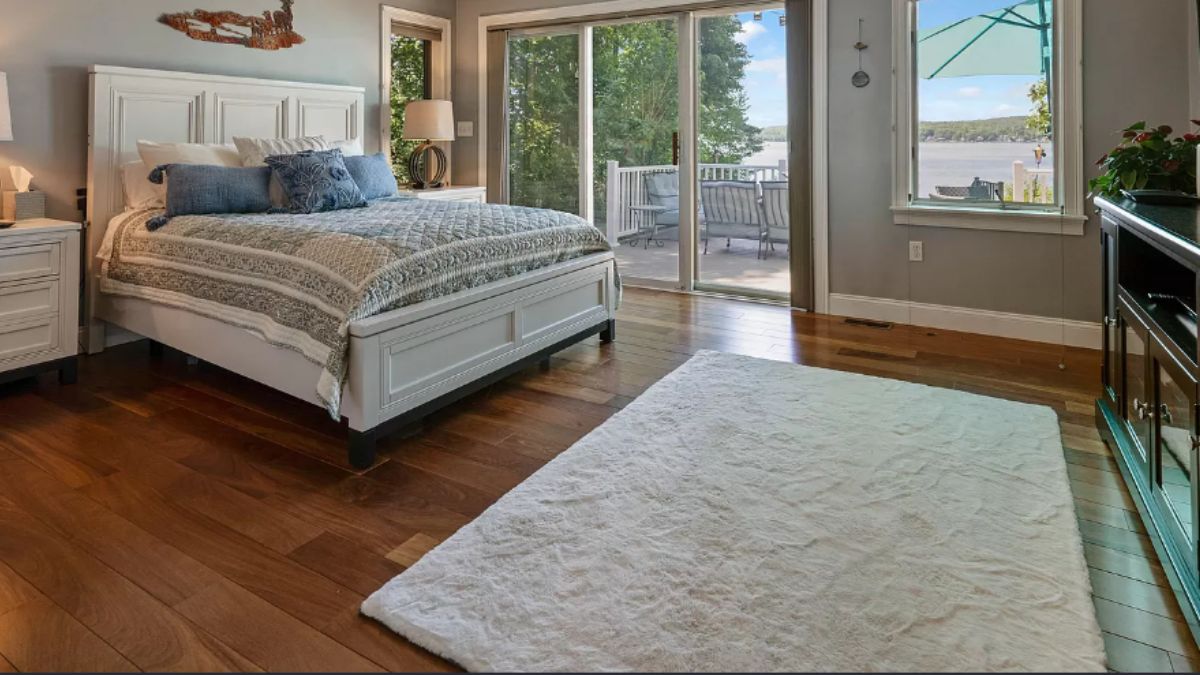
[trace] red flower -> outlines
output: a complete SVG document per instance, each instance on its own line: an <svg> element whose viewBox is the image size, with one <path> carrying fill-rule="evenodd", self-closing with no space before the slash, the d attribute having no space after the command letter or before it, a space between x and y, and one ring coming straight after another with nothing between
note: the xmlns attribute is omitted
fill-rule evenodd
<svg viewBox="0 0 1200 675"><path fill-rule="evenodd" d="M1152 134L1148 132L1145 132L1138 135L1134 138L1135 142L1142 143L1153 138Z"/></svg>
<svg viewBox="0 0 1200 675"><path fill-rule="evenodd" d="M1165 135L1171 134L1174 130L1168 125L1163 125L1158 127L1158 131Z"/></svg>
<svg viewBox="0 0 1200 675"><path fill-rule="evenodd" d="M1200 141L1200 135L1192 133L1188 133L1183 136L1183 140L1190 143L1193 142Z"/></svg>
<svg viewBox="0 0 1200 675"><path fill-rule="evenodd" d="M1096 162L1096 166L1103 166L1108 160L1108 155L1106 155L1102 157Z"/></svg>
<svg viewBox="0 0 1200 675"><path fill-rule="evenodd" d="M1125 131L1123 134L1123 138L1130 139L1134 138L1138 135L1137 132L1133 131Z"/></svg>
<svg viewBox="0 0 1200 675"><path fill-rule="evenodd" d="M1178 161L1174 160L1167 160L1162 163L1162 168L1169 173L1174 173L1178 171L1182 165L1182 163Z"/></svg>

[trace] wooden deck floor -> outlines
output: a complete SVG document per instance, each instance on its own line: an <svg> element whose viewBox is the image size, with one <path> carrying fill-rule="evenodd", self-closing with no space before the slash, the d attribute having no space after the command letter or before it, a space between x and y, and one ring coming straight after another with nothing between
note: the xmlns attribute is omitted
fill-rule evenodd
<svg viewBox="0 0 1200 675"><path fill-rule="evenodd" d="M1047 405L1059 413L1099 617L1114 670L1196 670L1200 659L1111 457L1092 426L1092 401L1098 390L1099 353L903 326L884 331L749 303L629 289L620 317L617 344L601 346L594 339L558 355L550 372L526 371L431 418L418 436L389 442L375 468L354 474L343 466L343 430L314 409L210 366L189 369L177 354L152 363L144 345L129 345L86 360L78 386L60 388L51 377L0 388L0 670L304 670L441 669L449 666L356 614L360 600L700 349L713 349L903 379Z"/></svg>

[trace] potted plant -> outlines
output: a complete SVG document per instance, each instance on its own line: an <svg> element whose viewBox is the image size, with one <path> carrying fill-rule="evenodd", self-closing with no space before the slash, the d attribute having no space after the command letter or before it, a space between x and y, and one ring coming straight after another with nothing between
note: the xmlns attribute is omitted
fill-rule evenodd
<svg viewBox="0 0 1200 675"><path fill-rule="evenodd" d="M1121 144L1105 155L1097 163L1105 172L1089 182L1090 195L1120 198L1122 190L1161 190L1195 194L1197 190L1197 148L1200 144L1200 135L1191 132L1172 139L1173 129L1166 124L1149 130L1145 122L1139 122L1123 130ZM1200 120L1193 120L1192 124L1200 126Z"/></svg>

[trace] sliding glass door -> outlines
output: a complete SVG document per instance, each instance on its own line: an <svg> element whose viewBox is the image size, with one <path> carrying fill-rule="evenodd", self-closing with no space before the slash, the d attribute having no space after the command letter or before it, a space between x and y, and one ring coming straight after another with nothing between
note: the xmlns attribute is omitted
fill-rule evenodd
<svg viewBox="0 0 1200 675"><path fill-rule="evenodd" d="M577 32L512 33L508 39L507 128L507 194L509 204L551 209L580 215L580 139L579 86L580 42Z"/></svg>
<svg viewBox="0 0 1200 675"><path fill-rule="evenodd" d="M511 31L489 45L503 45L504 72L494 72L492 91L503 91L504 122L498 169L508 203L557 209L584 216L605 232L616 253L623 276L630 284L715 291L787 300L791 291L791 252L787 14L782 3Z"/></svg>
<svg viewBox="0 0 1200 675"><path fill-rule="evenodd" d="M741 9L707 12L697 18L697 177L699 182L697 222L696 287L703 289L784 298L790 293L788 147L787 15L781 3Z"/></svg>

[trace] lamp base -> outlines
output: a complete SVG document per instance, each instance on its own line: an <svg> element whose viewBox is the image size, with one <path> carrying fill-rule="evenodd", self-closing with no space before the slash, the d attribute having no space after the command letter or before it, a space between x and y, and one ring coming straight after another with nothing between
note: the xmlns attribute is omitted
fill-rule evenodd
<svg viewBox="0 0 1200 675"><path fill-rule="evenodd" d="M443 188L447 165L447 159L443 150L429 141L416 148L410 156L408 166L413 188L418 190Z"/></svg>

